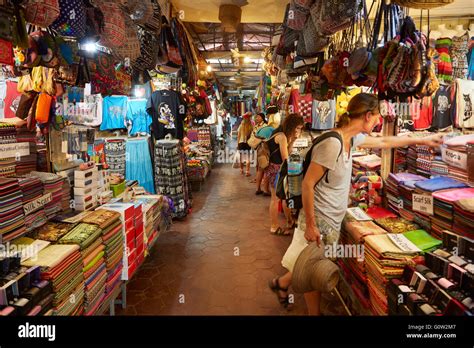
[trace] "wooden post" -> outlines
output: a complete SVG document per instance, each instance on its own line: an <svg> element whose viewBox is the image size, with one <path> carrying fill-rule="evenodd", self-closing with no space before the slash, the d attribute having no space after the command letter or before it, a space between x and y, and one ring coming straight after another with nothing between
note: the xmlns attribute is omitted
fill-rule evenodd
<svg viewBox="0 0 474 348"><path fill-rule="evenodd" d="M383 180L385 181L389 175L393 168L394 150L392 149L382 149L381 171L381 175ZM384 118L383 125L383 136L395 136L395 124L396 120L393 122L389 122L387 118Z"/></svg>

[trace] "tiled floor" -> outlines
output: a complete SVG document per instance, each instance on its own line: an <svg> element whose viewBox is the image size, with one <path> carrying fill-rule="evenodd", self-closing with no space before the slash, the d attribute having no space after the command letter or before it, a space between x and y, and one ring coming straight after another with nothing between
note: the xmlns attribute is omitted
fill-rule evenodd
<svg viewBox="0 0 474 348"><path fill-rule="evenodd" d="M291 311L282 308L277 301L276 295L267 288L268 280L278 274L283 274L284 270L280 264L282 256L291 241L291 237L278 237L269 234L268 206L270 197L256 196L254 192L255 185L229 165L216 165L200 192L193 192L193 212L183 221L174 223L169 232L161 235L152 253L147 259L135 277L128 284L127 308L117 313L123 315L303 315L306 311L302 295L294 295L294 305ZM326 304L333 308L338 307L337 302L332 301Z"/></svg>

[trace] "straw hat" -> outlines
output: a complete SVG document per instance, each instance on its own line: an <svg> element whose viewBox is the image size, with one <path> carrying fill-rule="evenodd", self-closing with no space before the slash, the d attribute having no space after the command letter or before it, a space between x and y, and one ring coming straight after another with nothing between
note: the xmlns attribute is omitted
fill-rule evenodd
<svg viewBox="0 0 474 348"><path fill-rule="evenodd" d="M311 243L302 251L297 260L294 267L292 277L292 284L293 288L296 293L302 293L314 291L325 292L331 292L336 286L339 280L339 269L336 264L328 259L324 255L324 246L322 242L319 248L316 243Z"/></svg>

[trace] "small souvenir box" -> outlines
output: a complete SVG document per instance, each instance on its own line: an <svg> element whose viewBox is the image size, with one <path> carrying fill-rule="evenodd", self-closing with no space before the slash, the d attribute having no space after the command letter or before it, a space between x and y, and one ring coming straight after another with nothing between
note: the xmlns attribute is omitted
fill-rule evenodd
<svg viewBox="0 0 474 348"><path fill-rule="evenodd" d="M75 181L79 179L89 179L94 177L98 178L99 177L98 170L95 166L94 168L83 171L75 171L74 173L74 177Z"/></svg>

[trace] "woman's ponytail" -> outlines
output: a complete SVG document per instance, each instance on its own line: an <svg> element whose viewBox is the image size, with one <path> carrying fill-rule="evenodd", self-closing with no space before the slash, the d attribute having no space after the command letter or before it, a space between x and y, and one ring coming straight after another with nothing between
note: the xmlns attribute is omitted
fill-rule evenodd
<svg viewBox="0 0 474 348"><path fill-rule="evenodd" d="M339 128L343 127L348 126L351 120L348 112L346 112L342 115L341 115L338 121L337 126Z"/></svg>

